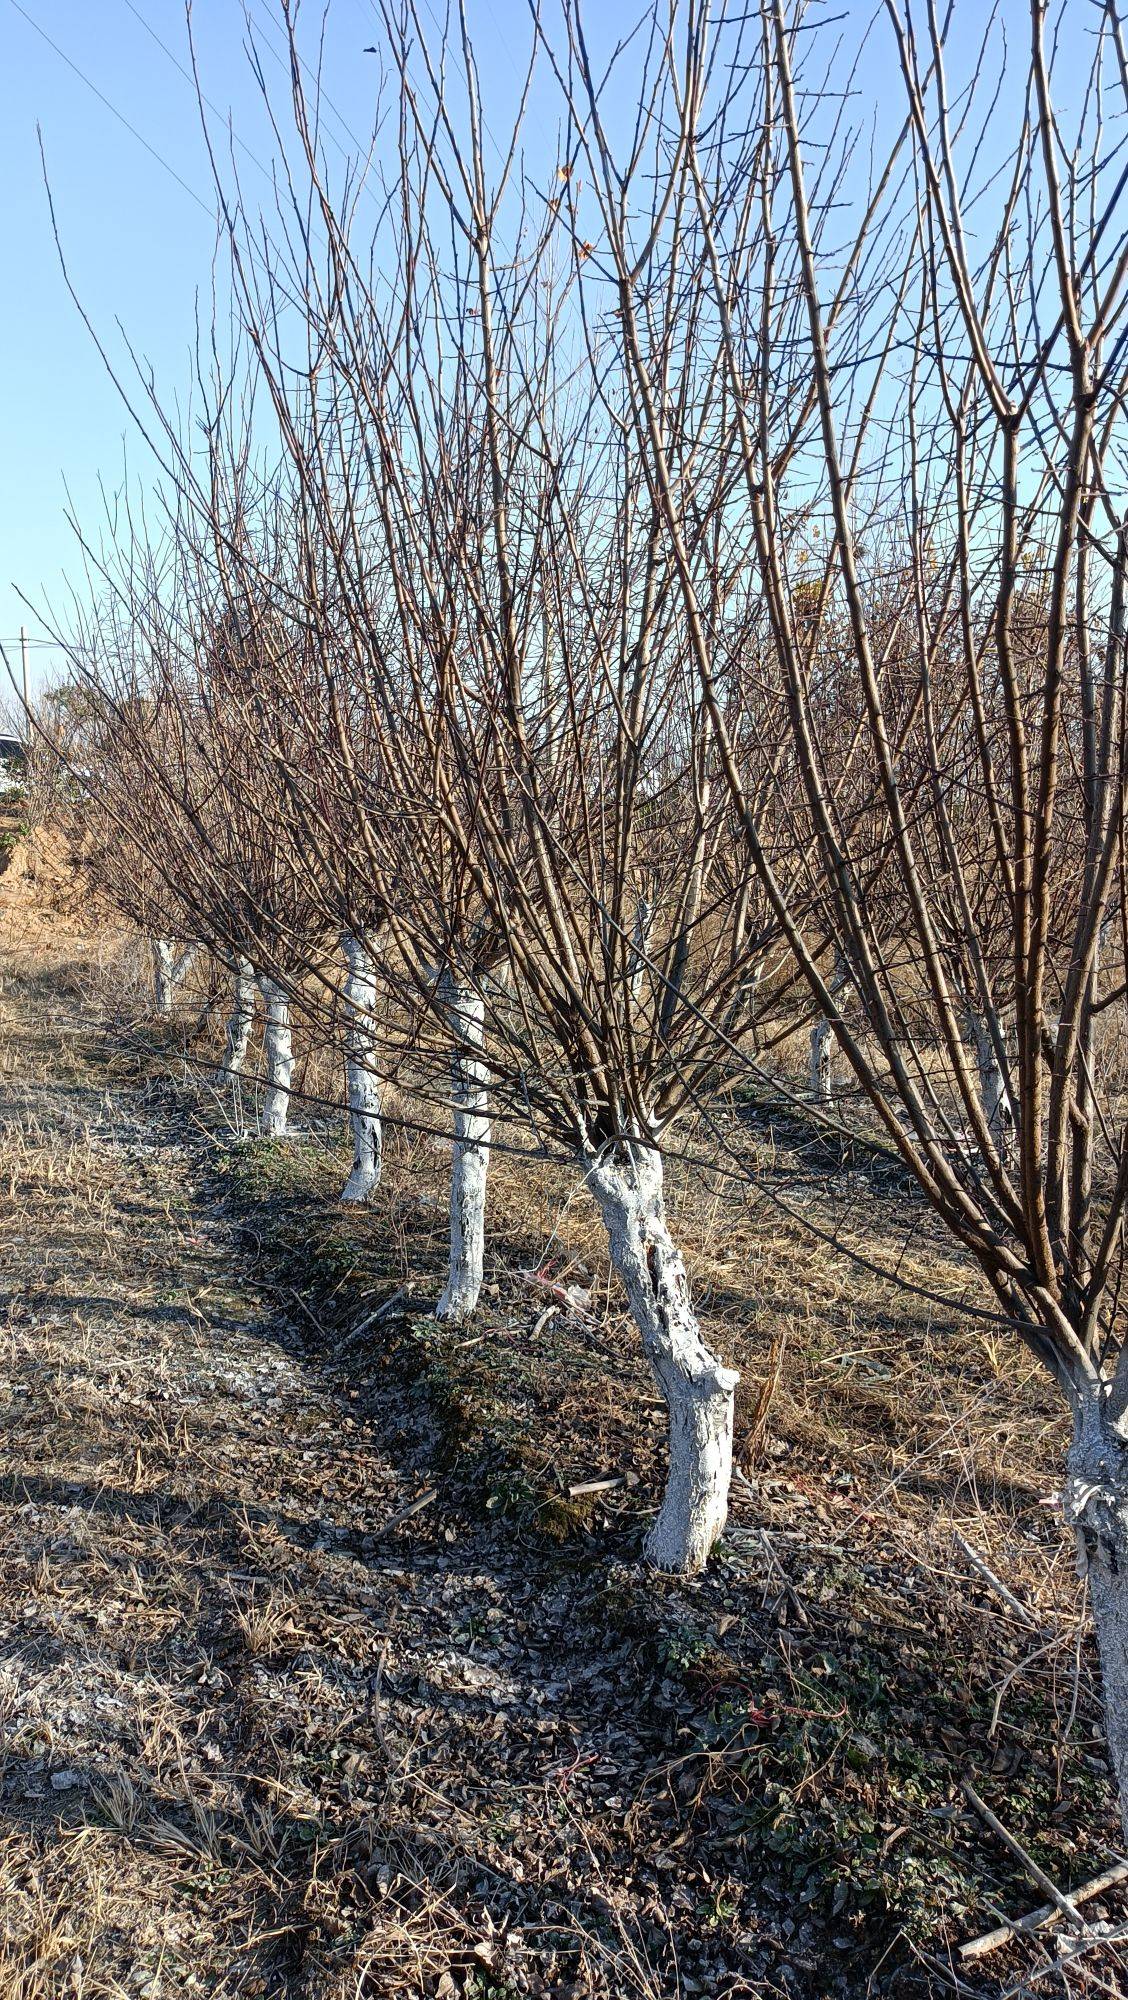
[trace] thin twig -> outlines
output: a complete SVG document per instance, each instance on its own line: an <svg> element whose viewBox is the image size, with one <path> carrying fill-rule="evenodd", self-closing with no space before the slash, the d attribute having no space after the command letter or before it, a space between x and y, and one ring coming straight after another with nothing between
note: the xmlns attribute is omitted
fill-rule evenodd
<svg viewBox="0 0 1128 2000"><path fill-rule="evenodd" d="M965 1777L961 1782L963 1791L985 1822L1026 1870L1033 1881L1043 1890L1059 1913L1067 1919L1075 1929L1083 1931L1088 1928L1084 1919L1069 1896L1063 1894L1023 1847L1014 1835L1009 1832L976 1791L970 1780Z"/></svg>
<svg viewBox="0 0 1128 2000"><path fill-rule="evenodd" d="M1030 1933L1057 1922L1064 1913L1057 1904L1049 1902L1013 1922L1007 1922L959 1947L960 1960L966 1962L987 1955L1017 1935ZM1071 1904L1079 1904L1100 1895L1128 1878L1128 1860L1122 1859L1070 1892L1068 1900Z"/></svg>

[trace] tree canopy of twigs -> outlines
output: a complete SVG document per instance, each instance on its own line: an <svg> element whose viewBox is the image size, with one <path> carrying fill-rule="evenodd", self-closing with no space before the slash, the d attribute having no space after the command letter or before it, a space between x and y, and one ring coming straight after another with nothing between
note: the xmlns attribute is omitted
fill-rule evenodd
<svg viewBox="0 0 1128 2000"><path fill-rule="evenodd" d="M508 1116L582 1167L670 1415L671 1481L648 1550L674 1568L702 1563L725 1521L735 1378L705 1342L665 1215L662 1164L675 1120L744 1076L796 1102L795 1030L815 1026L813 1117L834 1119L895 1152L981 1275L1002 1317L1058 1384L1074 1420L1065 1505L1090 1575L1121 1794L1128 1796L1128 1358L1122 1299L1128 1136L1123 1058L1126 567L1123 417L1128 358L1128 53L1117 0L1088 10L1092 68L1059 108L1054 59L1073 7L1013 0L967 46L967 10L889 1L863 29L794 0L648 10L617 44L572 0L531 14L527 81L500 141L487 117L465 8L441 50L412 0L381 7L385 107L368 162L333 177L290 1L291 102L274 110L288 165L268 224L245 207L234 166L212 153L254 399L273 416L275 470L250 492L229 383L216 382L203 472L166 423L175 555L154 582L144 559L127 564L125 656L145 650L143 689L117 687L109 707L130 768L183 834L193 931L295 983L339 934L373 949L421 1080L455 1110L450 1311L476 1300L493 1091ZM529 104L549 94L559 119L559 150L531 162ZM366 1061L392 1062L391 1028L366 1030ZM897 86L864 104L875 59Z"/></svg>

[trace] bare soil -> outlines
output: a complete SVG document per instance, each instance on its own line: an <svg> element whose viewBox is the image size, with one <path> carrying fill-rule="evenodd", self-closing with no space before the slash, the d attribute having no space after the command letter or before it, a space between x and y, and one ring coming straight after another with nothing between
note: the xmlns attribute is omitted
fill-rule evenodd
<svg viewBox="0 0 1128 2000"><path fill-rule="evenodd" d="M0 1460L0 1997L181 1996L594 1996L1128 1992L1119 1942L1125 1893L1085 1905L1092 1931L1074 1943L1052 1929L961 1967L959 1943L1044 1900L962 1794L964 1775L1063 1888L1093 1876L1119 1848L1080 1590L1051 1498L1062 1445L1061 1422L1035 1373L988 1327L875 1278L783 1216L776 1194L818 1223L848 1208L852 1237L953 1299L968 1286L901 1188L813 1152L802 1134L757 1132L754 1200L686 1175L674 1207L712 1335L745 1371L734 1522L709 1576L694 1584L647 1576L637 1556L660 1476L662 1420L583 1198L555 1172L496 1160L488 1298L472 1328L443 1334L430 1316L442 1256L444 1159L431 1141L393 1135L380 1196L362 1216L336 1207L344 1157L337 1131L311 1124L286 1147L240 1142L231 1099L205 1083L210 1043L136 1028L122 940L91 940L44 861L0 882L0 1392L6 1402ZM759 1391L786 1336L781 1382L765 1418ZM968 1557L964 1543L1007 1585L1009 1604Z"/></svg>

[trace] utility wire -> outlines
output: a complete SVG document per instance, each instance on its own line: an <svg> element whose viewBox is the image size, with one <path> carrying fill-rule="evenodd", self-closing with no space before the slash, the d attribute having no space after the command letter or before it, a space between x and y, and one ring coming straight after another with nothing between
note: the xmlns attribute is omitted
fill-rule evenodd
<svg viewBox="0 0 1128 2000"><path fill-rule="evenodd" d="M10 4L21 17L122 126L166 172L201 210L213 221L217 221L217 207L209 204L99 87L83 69L41 25L19 0L10 0ZM195 91L197 81L131 0L124 0L127 7ZM359 140L322 88L319 94L356 147L363 152ZM271 171L236 133L236 143L269 182L274 183ZM282 68L289 67L268 36L266 47ZM204 95L203 102L225 125L228 121L211 100ZM333 139L343 157L348 157L339 139ZM268 3L263 0L270 18L278 25ZM299 57L303 69L312 76L307 64Z"/></svg>
<svg viewBox="0 0 1128 2000"><path fill-rule="evenodd" d="M198 86L196 78L191 70L182 63L167 43L132 0L123 0L126 7L195 92ZM234 136L235 142L267 180L273 184L273 173L235 131ZM226 125L230 120L201 89L200 94L203 102L212 113Z"/></svg>
<svg viewBox="0 0 1128 2000"><path fill-rule="evenodd" d="M297 62L315 88L319 102L325 103L361 158L365 156L367 149L324 89L319 73L312 69L295 47ZM285 22L276 15L270 0L261 0L262 8L276 28L282 33L286 50L285 55L280 54L270 37L266 36L266 45L278 64L289 75L290 69L289 33ZM342 157L349 158L339 139L331 134Z"/></svg>
<svg viewBox="0 0 1128 2000"><path fill-rule="evenodd" d="M20 0L9 0L14 9L104 106L112 115L164 169L198 207L212 220L216 220L216 212L144 136L22 5Z"/></svg>

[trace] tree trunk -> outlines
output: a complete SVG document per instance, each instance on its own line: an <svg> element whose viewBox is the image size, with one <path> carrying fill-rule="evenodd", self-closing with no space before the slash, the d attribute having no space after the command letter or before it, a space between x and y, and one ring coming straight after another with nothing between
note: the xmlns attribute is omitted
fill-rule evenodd
<svg viewBox="0 0 1128 2000"><path fill-rule="evenodd" d="M810 1088L813 1101L824 1109L831 1109L833 1105L832 1074L833 1032L828 1018L821 1015L812 1027L810 1041ZM831 995L837 997L846 983L847 967L841 952L836 951L830 986Z"/></svg>
<svg viewBox="0 0 1128 2000"><path fill-rule="evenodd" d="M154 937L151 941L151 956L154 996L157 1014L162 1018L170 1018L173 1010L174 982L174 952L172 942L166 939Z"/></svg>
<svg viewBox="0 0 1128 2000"><path fill-rule="evenodd" d="M158 1015L163 1018L171 1018L175 993L196 954L198 946L194 943L187 944L177 954L172 943L169 939L153 937L150 942L155 1003Z"/></svg>
<svg viewBox="0 0 1128 2000"><path fill-rule="evenodd" d="M375 1040L373 1022L375 1002L375 975L373 961L361 937L347 931L340 939L348 967L344 993L346 1020L346 1070L349 1111L354 1150L352 1169L341 1195L342 1202L361 1203L367 1200L379 1184L382 1167L382 1136L380 1086L373 1067Z"/></svg>
<svg viewBox="0 0 1128 2000"><path fill-rule="evenodd" d="M637 1006L642 996L654 914L652 906L645 898L639 897L636 908L629 965L630 986L632 1005ZM676 972L673 985L678 985Z"/></svg>
<svg viewBox="0 0 1128 2000"><path fill-rule="evenodd" d="M250 959L240 953L232 961L234 980L231 1009L226 1023L224 1058L220 1074L220 1081L242 1074L254 1019L256 982L254 969Z"/></svg>
<svg viewBox="0 0 1128 2000"><path fill-rule="evenodd" d="M448 1283L436 1308L437 1318L458 1323L475 1310L483 1277L485 1208L490 1132L488 1112L488 1071L480 1053L484 1046L484 1003L471 988L461 985L450 972L443 975L439 992L456 1044L452 1060L452 1093L454 1124L450 1218L450 1263Z"/></svg>
<svg viewBox="0 0 1128 2000"><path fill-rule="evenodd" d="M669 1470L663 1505L646 1541L647 1560L662 1570L692 1572L703 1568L726 1523L731 1472L734 1396L739 1375L724 1366L704 1343L692 1305L684 1263L665 1223L662 1160L654 1149L626 1141L591 1167L588 1178L607 1228L612 1262L625 1288L650 1366L669 1411Z"/></svg>
<svg viewBox="0 0 1128 2000"><path fill-rule="evenodd" d="M1078 1538L1081 1565L1087 1575L1090 1602L1101 1660L1106 1741L1118 1792L1122 1825L1128 1839L1128 1443L1109 1419L1107 1404L1090 1395L1082 1406L1068 1460L1064 1511Z"/></svg>
<svg viewBox="0 0 1128 2000"><path fill-rule="evenodd" d="M289 1006L283 990L267 976L260 975L258 982L264 1005L264 1050L266 1061L266 1083L261 1116L261 1131L264 1136L277 1137L286 1134L293 1063Z"/></svg>
<svg viewBox="0 0 1128 2000"><path fill-rule="evenodd" d="M209 980L209 986L203 997L191 1031L191 1038L194 1042L209 1033L221 1008L223 996L222 990L217 987L213 976Z"/></svg>
<svg viewBox="0 0 1128 2000"><path fill-rule="evenodd" d="M1003 1072L989 1029L969 1003L967 1010L968 1029L976 1058L980 1095L985 1121L1002 1161L1006 1164L1009 1156L1012 1123Z"/></svg>
<svg viewBox="0 0 1128 2000"><path fill-rule="evenodd" d="M821 1016L811 1029L810 1052L810 1088L814 1102L825 1108L832 1106L831 1067L831 1054L832 1032L828 1019Z"/></svg>

